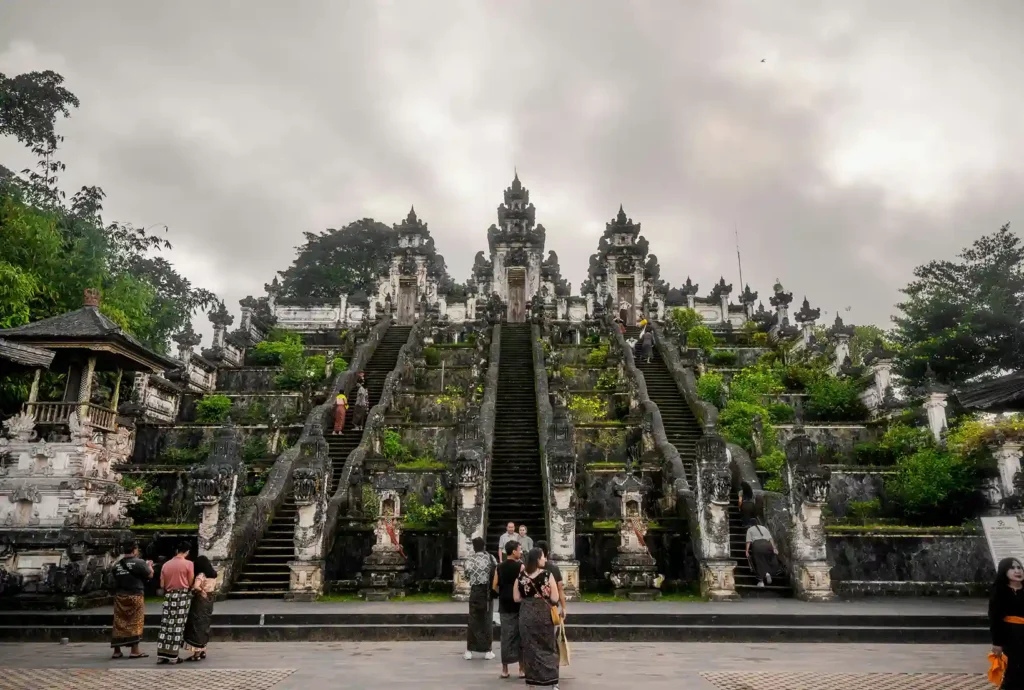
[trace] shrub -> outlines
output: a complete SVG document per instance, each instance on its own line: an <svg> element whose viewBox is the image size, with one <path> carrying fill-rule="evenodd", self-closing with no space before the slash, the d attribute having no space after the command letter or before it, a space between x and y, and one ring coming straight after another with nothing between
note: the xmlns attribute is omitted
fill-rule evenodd
<svg viewBox="0 0 1024 690"><path fill-rule="evenodd" d="M220 424L224 422L230 412L232 405L231 399L225 395L204 395L202 399L196 404L196 421L203 424Z"/></svg>
<svg viewBox="0 0 1024 690"><path fill-rule="evenodd" d="M613 369L606 369L599 374L595 387L597 390L609 392L617 390L619 386L619 373L617 368Z"/></svg>
<svg viewBox="0 0 1024 690"><path fill-rule="evenodd" d="M439 479L435 485L435 491L430 505L423 505L416 494L410 495L406 500L404 507L407 528L426 527L436 526L438 522L444 515L446 511L446 493Z"/></svg>
<svg viewBox="0 0 1024 690"><path fill-rule="evenodd" d="M757 469L767 473L768 477L764 483L764 489L770 491L781 492L785 489L782 477L782 471L785 465L785 455L783 451L777 449L757 459Z"/></svg>
<svg viewBox="0 0 1024 690"><path fill-rule="evenodd" d="M250 435L246 440L243 446L242 453L242 457L246 462L250 462L264 458L269 454L269 447L266 438L262 436Z"/></svg>
<svg viewBox="0 0 1024 690"><path fill-rule="evenodd" d="M160 458L163 463L175 465L192 465L202 462L207 458L209 451L209 446L204 444L196 448L170 448L164 451Z"/></svg>
<svg viewBox="0 0 1024 690"><path fill-rule="evenodd" d="M275 329L266 340L257 344L249 358L255 363L270 366L282 365L288 356L301 356L303 351L303 344L300 336L296 333Z"/></svg>
<svg viewBox="0 0 1024 690"><path fill-rule="evenodd" d="M709 359L710 364L717 366L730 367L736 364L737 358L737 352L726 350L713 351Z"/></svg>
<svg viewBox="0 0 1024 690"><path fill-rule="evenodd" d="M444 408L450 413L455 414L462 410L466 403L465 398L465 391L458 386L449 385L445 387L443 393L435 401L436 404Z"/></svg>
<svg viewBox="0 0 1024 690"><path fill-rule="evenodd" d="M243 489L243 495L248 496L255 496L259 494L266 484L268 472L263 471L249 473L248 480Z"/></svg>
<svg viewBox="0 0 1024 690"><path fill-rule="evenodd" d="M743 369L734 376L730 385L730 399L744 402L759 406L764 405L765 397L781 393L784 389L780 377L778 369L760 362Z"/></svg>
<svg viewBox="0 0 1024 690"><path fill-rule="evenodd" d="M856 381L846 378L823 376L808 385L807 410L812 419L823 421L860 421L867 418L868 412L859 397L860 388Z"/></svg>
<svg viewBox="0 0 1024 690"><path fill-rule="evenodd" d="M770 419L773 424L786 424L794 421L795 417L795 411L793 407L785 403L777 402L773 402L766 406Z"/></svg>
<svg viewBox="0 0 1024 690"><path fill-rule="evenodd" d="M675 308L670 311L669 316L672 324L681 334L688 334L694 327L702 324L702 319L698 313L694 310L689 308Z"/></svg>
<svg viewBox="0 0 1024 690"><path fill-rule="evenodd" d="M990 424L969 418L962 421L947 433L947 444L950 450L963 457L971 457L979 462L987 460L991 457L990 446L995 446L1007 441L1020 443L1024 438L1024 419L1019 415L1013 415Z"/></svg>
<svg viewBox="0 0 1024 690"><path fill-rule="evenodd" d="M879 517L881 510L881 504L880 499L876 498L868 501L849 501L847 504L847 517L849 521L865 524L873 518Z"/></svg>
<svg viewBox="0 0 1024 690"><path fill-rule="evenodd" d="M886 495L908 521L929 524L949 524L961 521L969 515L973 507L971 498L977 486L977 473L974 466L944 449L935 446L923 448L897 461L895 476L886 481Z"/></svg>
<svg viewBox="0 0 1024 690"><path fill-rule="evenodd" d="M763 450L766 455L774 450L777 444L775 433L768 411L762 406L734 399L729 401L720 414L718 420L718 426L721 434L727 441L737 444L749 452L753 450L753 419L755 415L761 415L763 427Z"/></svg>
<svg viewBox="0 0 1024 690"><path fill-rule="evenodd" d="M427 366L438 366L440 363L440 350L433 346L424 348L423 353L424 359Z"/></svg>
<svg viewBox="0 0 1024 690"><path fill-rule="evenodd" d="M606 342L602 342L587 355L587 366L591 368L602 368L606 366L609 353L609 344Z"/></svg>
<svg viewBox="0 0 1024 690"><path fill-rule="evenodd" d="M537 339L541 345L543 354L546 357L550 356L552 349L551 343L543 337Z"/></svg>
<svg viewBox="0 0 1024 690"><path fill-rule="evenodd" d="M400 463L395 466L395 470L400 471L438 471L446 469L446 464L430 456L422 456L406 462Z"/></svg>
<svg viewBox="0 0 1024 690"><path fill-rule="evenodd" d="M769 338L768 333L758 332L753 334L752 333L750 340L752 345L760 347L767 347L769 344Z"/></svg>
<svg viewBox="0 0 1024 690"><path fill-rule="evenodd" d="M270 415L267 406L258 399L253 399L248 406L245 407L240 416L240 421L247 424L256 424L269 421Z"/></svg>
<svg viewBox="0 0 1024 690"><path fill-rule="evenodd" d="M128 512L135 522L140 523L151 522L160 517L163 500L163 491L142 478L122 477L121 485L138 496L138 502L128 508Z"/></svg>
<svg viewBox="0 0 1024 690"><path fill-rule="evenodd" d="M710 353L712 349L717 343L716 339L712 331L706 326L702 325L698 325L691 328L687 333L686 346L691 348L704 350L706 353Z"/></svg>
<svg viewBox="0 0 1024 690"><path fill-rule="evenodd" d="M300 390L307 385L313 385L323 381L326 375L326 357L322 355L315 355L303 359L301 352L296 355L287 355L282 364L282 372L275 377L275 384L278 388L286 390Z"/></svg>
<svg viewBox="0 0 1024 690"><path fill-rule="evenodd" d="M345 358L341 356L334 356L332 363L332 375L336 376L348 370L349 364Z"/></svg>
<svg viewBox="0 0 1024 690"><path fill-rule="evenodd" d="M367 483L362 485L361 495L362 501L362 513L364 518L368 520L376 520L379 516L379 502L378 497L371 484Z"/></svg>
<svg viewBox="0 0 1024 690"><path fill-rule="evenodd" d="M724 380L722 374L708 371L701 375L697 382L697 394L700 399L717 406L722 406L722 398L724 391Z"/></svg>
<svg viewBox="0 0 1024 690"><path fill-rule="evenodd" d="M579 423L587 423L597 421L607 417L607 406L604 400L597 396L571 395L567 407L573 418L574 422Z"/></svg>

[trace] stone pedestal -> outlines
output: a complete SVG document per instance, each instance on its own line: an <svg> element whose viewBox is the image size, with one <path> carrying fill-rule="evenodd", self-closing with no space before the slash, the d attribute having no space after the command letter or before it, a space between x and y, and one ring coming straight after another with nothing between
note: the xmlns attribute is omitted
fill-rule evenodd
<svg viewBox="0 0 1024 690"><path fill-rule="evenodd" d="M554 562L558 567L562 575L563 579L562 585L567 601L576 601L580 598L579 575L579 561L573 560L567 561L555 560Z"/></svg>
<svg viewBox="0 0 1024 690"><path fill-rule="evenodd" d="M726 601L735 600L739 598L735 588L735 582L734 573L736 565L736 561L723 559L719 560L708 560L701 561L701 591L702 595L714 601Z"/></svg>
<svg viewBox="0 0 1024 690"><path fill-rule="evenodd" d="M941 441L942 433L947 429L946 404L947 394L943 392L930 392L927 397L923 405L927 413L929 428L937 442Z"/></svg>
<svg viewBox="0 0 1024 690"><path fill-rule="evenodd" d="M464 602L469 600L470 588L468 581L465 576L464 562L460 559L453 562L453 588L452 599L456 601Z"/></svg>
<svg viewBox="0 0 1024 690"><path fill-rule="evenodd" d="M809 601L831 601L835 596L831 588L830 565L825 561L802 561L794 564L793 569L794 588L798 599Z"/></svg>
<svg viewBox="0 0 1024 690"><path fill-rule="evenodd" d="M611 567L612 571L608 576L615 589L615 595L619 597L626 597L633 601L652 601L660 597L656 560L645 550L641 552L621 552L613 559Z"/></svg>
<svg viewBox="0 0 1024 690"><path fill-rule="evenodd" d="M311 602L316 600L323 591L323 561L289 561L288 565L290 572L290 578L289 591L285 593L284 599L288 601L298 601Z"/></svg>
<svg viewBox="0 0 1024 690"><path fill-rule="evenodd" d="M409 577L407 570L407 558L396 550L371 553L364 562L360 578L360 593L366 601L387 601L391 599L404 597Z"/></svg>

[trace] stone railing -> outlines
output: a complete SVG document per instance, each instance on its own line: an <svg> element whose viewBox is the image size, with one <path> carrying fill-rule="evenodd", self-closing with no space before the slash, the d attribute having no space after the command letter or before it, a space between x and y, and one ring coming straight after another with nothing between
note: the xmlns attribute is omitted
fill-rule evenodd
<svg viewBox="0 0 1024 690"><path fill-rule="evenodd" d="M351 506L354 487L362 471L366 457L373 445L374 438L383 433L385 413L390 407L399 387L404 373L412 368L414 355L421 347L421 340L426 324L426 319L419 319L411 329L407 341L401 348L394 368L387 376L377 403L369 412L360 443L349 455L344 464L336 492L330 499L327 509L323 553L328 553L333 541L335 529L339 516L345 514ZM329 411L329 405L322 413L325 420Z"/></svg>
<svg viewBox="0 0 1024 690"><path fill-rule="evenodd" d="M307 416L303 430L298 440L293 446L281 453L268 473L265 486L255 498L242 500L238 518L231 528L231 550L235 564L244 564L250 559L274 514L291 490L291 478L293 466L303 442L309 442L314 436L314 422L323 423L333 409L335 396L339 390L347 389L354 385L356 374L365 367L390 324L386 319L375 326L370 332L366 341L359 345L348 370L335 377L328 402L314 408ZM225 581L221 586L221 591L227 591L231 583ZM237 566L235 572L240 570Z"/></svg>
<svg viewBox="0 0 1024 690"><path fill-rule="evenodd" d="M489 362L484 389L484 395L480 413L480 424L484 442L484 465L482 472L484 484L482 518L483 535L486 535L489 505L489 495L485 488L490 486L494 432L496 417L496 406L500 365L501 325L492 326L492 332L489 356Z"/></svg>
<svg viewBox="0 0 1024 690"><path fill-rule="evenodd" d="M700 399L697 393L696 378L692 368L684 366L677 347L665 328L652 321L651 326L655 336L655 344L678 389L686 401L692 412L705 430L713 430L717 424L718 410L714 405Z"/></svg>

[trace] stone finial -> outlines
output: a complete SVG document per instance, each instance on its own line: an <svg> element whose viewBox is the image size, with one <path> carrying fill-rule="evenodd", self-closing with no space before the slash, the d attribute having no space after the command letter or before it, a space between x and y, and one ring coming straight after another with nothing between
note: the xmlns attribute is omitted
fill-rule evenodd
<svg viewBox="0 0 1024 690"><path fill-rule="evenodd" d="M774 293L769 301L771 306L778 308L780 307L785 308L792 302L793 298L792 293L783 292L781 283L776 283Z"/></svg>
<svg viewBox="0 0 1024 690"><path fill-rule="evenodd" d="M179 345L179 350L190 350L199 344L202 340L202 336L194 331L190 321L185 326L182 331L172 337L172 340Z"/></svg>
<svg viewBox="0 0 1024 690"><path fill-rule="evenodd" d="M872 365L882 361L887 361L892 359L896 355L895 350L886 345L884 341L881 337L876 337L871 351L865 356L864 360L866 364Z"/></svg>
<svg viewBox="0 0 1024 690"><path fill-rule="evenodd" d="M712 298L719 299L724 296L730 295L732 291L732 284L726 284L723 277L721 277L719 282L712 288L711 295Z"/></svg>
<svg viewBox="0 0 1024 690"><path fill-rule="evenodd" d="M680 292L681 292L687 297L691 297L696 295L699 289L699 284L694 284L689 276L688 276L684 285L680 288Z"/></svg>
<svg viewBox="0 0 1024 690"><path fill-rule="evenodd" d="M795 320L801 324L813 324L820 316L821 309L819 308L812 309L806 297L804 297L801 308L794 316Z"/></svg>
<svg viewBox="0 0 1024 690"><path fill-rule="evenodd" d="M845 325L839 313L837 313L833 325L828 331L829 337L834 339L842 337L848 338L853 336L855 332L855 327L852 325Z"/></svg>
<svg viewBox="0 0 1024 690"><path fill-rule="evenodd" d="M94 288L86 288L84 291L83 306L88 307L99 307L101 303L101 295L99 290Z"/></svg>
<svg viewBox="0 0 1024 690"><path fill-rule="evenodd" d="M758 294L756 291L752 291L748 283L744 288L744 289L740 297L742 305L752 305L758 301Z"/></svg>
<svg viewBox="0 0 1024 690"><path fill-rule="evenodd" d="M220 300L217 304L208 314L209 321L216 327L221 327L226 328L233 324L234 320L234 316L229 313L223 300Z"/></svg>

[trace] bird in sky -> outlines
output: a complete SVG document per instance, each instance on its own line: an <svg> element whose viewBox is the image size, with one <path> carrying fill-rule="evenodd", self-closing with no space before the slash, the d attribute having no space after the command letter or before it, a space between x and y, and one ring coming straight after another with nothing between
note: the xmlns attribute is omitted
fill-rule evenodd
<svg viewBox="0 0 1024 690"><path fill-rule="evenodd" d="M759 62L764 63L766 62L766 59L763 59Z"/></svg>

